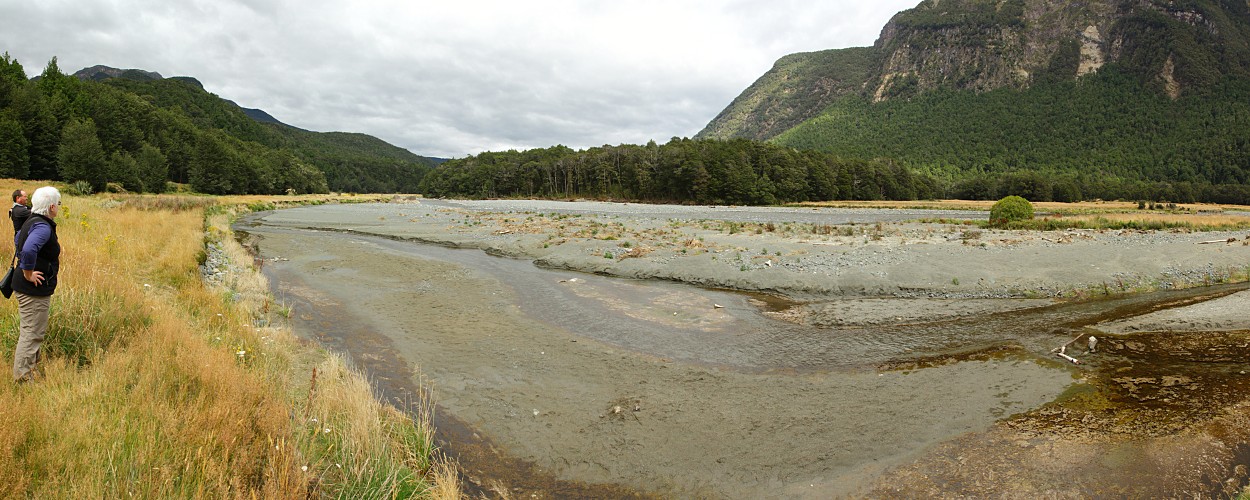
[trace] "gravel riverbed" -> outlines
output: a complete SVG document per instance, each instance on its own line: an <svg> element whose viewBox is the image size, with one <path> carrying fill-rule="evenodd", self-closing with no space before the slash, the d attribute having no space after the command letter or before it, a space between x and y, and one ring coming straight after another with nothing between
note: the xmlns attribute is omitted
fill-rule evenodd
<svg viewBox="0 0 1250 500"><path fill-rule="evenodd" d="M279 295L302 298L325 321L306 324L310 334L330 343L369 331L378 338L376 350L350 353L362 363L391 352L436 382L440 406L501 449L565 480L618 484L641 491L681 497L1003 496L1174 496L1202 490L1202 479L1229 471L1244 412L1234 406L1245 397L1220 390L1230 381L1211 377L1211 392L1224 395L1190 406L1213 409L1161 438L1123 446L1133 431L1115 422L1173 421L1179 413L1138 416L1139 406L1116 407L1100 398L1131 400L1117 392L1120 365L1090 357L1089 369L1059 362L1048 352L1085 326L1063 326L1068 314L1089 318L1138 307L1145 313L1095 326L1113 332L1250 330L1244 315L1212 312L1250 307L1250 293L1239 292L1154 314L1152 305L1117 299L1085 306L1079 299L1220 283L1245 274L1250 258L1247 233L1161 231L997 231L950 221L986 218L986 213L930 210L665 206L594 202L409 200L405 202L296 208L266 214L257 230L267 272L280 279ZM544 268L543 274L475 258L461 261L413 251L412 242L473 249ZM604 283L600 276L685 283L711 288L764 292L761 299L729 299L713 291L633 285L629 279ZM1053 428L1049 411L1105 429L1073 440L1070 427ZM1169 369L1137 362L1130 386L1146 386ZM1166 476L1150 463L1204 465L1209 456L1216 468ZM1057 402L1062 393L1098 395L1095 406L1070 409ZM1137 345L1108 337L1105 349ZM1113 452L1128 467L1100 461ZM712 366L697 359L702 354L724 360ZM754 326L777 318L798 326L773 325ZM995 324L1015 332L996 338ZM473 465L470 475L495 476Z"/></svg>

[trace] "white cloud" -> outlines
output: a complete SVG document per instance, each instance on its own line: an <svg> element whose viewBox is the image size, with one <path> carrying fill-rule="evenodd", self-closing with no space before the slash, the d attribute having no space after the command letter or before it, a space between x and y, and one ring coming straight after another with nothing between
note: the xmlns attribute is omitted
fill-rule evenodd
<svg viewBox="0 0 1250 500"><path fill-rule="evenodd" d="M358 2L271 0L135 0L41 1L0 0L0 47L19 59L33 77L53 55L66 73L97 64L197 77L210 91L245 106L264 109L285 122L307 129L365 132L427 156L461 156L487 150L565 145L576 148L693 135L779 58L793 52L871 45L890 15L916 4L917 0L870 2L790 0L717 2L712 0L612 2L548 0L526 2L473 0L450 2L386 0Z"/></svg>

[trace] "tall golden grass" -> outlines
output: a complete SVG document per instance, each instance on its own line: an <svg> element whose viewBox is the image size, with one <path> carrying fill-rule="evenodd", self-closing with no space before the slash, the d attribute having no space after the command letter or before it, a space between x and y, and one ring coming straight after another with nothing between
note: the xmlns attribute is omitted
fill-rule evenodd
<svg viewBox="0 0 1250 500"><path fill-rule="evenodd" d="M53 298L49 331L41 364L45 377L33 383L17 385L7 373L0 380L0 498L118 498L122 497L303 498L316 495L346 498L459 497L453 466L436 458L428 416L415 420L375 400L367 382L338 357L302 343L285 328L268 327L256 318L269 309L267 285L249 266L251 259L228 235L229 216L218 207L206 224L205 209L219 205L199 197L153 197L148 200L66 196L57 231L63 247L60 284ZM244 262L226 282L227 290L209 288L200 280L198 267L207 237L221 241L231 258ZM0 302L0 353L9 367L17 337L16 300ZM0 237L0 255L12 256L12 238ZM312 366L320 369L315 393L308 390ZM18 181L0 180L0 193L20 187Z"/></svg>
<svg viewBox="0 0 1250 500"><path fill-rule="evenodd" d="M1113 223L1136 222L1146 225L1154 225L1170 227L1184 227L1222 229L1242 229L1250 226L1250 216L1226 214L1221 213L1205 214L1159 213L1143 212L1139 213L1114 213L1095 215L1081 215L1068 218L1092 222L1101 219Z"/></svg>

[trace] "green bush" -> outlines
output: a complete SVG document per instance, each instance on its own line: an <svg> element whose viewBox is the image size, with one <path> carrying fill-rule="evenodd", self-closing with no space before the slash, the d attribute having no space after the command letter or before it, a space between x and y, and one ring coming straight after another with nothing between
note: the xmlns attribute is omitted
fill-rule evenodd
<svg viewBox="0 0 1250 500"><path fill-rule="evenodd" d="M65 190L66 194L77 196L88 196L94 193L94 190L90 182L80 180L67 185Z"/></svg>
<svg viewBox="0 0 1250 500"><path fill-rule="evenodd" d="M1029 220L1034 218L1034 210L1032 204L1027 200L1018 196L1007 196L994 204L991 209L990 214L990 221L993 223L1005 223L1023 220Z"/></svg>

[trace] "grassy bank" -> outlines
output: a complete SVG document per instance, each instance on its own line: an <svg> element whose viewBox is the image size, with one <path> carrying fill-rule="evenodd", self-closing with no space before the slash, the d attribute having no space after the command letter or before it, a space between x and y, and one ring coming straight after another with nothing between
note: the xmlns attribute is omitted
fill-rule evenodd
<svg viewBox="0 0 1250 500"><path fill-rule="evenodd" d="M985 220L951 219L920 219L919 222L973 226L983 229L1030 230L1039 231L1058 231L1079 229L1098 230L1178 231L1189 232L1232 231L1250 229L1250 216L1214 214L1198 214L1108 213L1064 217L1056 215L1016 221L1001 224Z"/></svg>
<svg viewBox="0 0 1250 500"><path fill-rule="evenodd" d="M251 258L227 233L234 209L261 208L287 197L223 199L176 196L124 198L66 196L57 231L63 247L60 285L53 299L50 326L41 364L45 377L34 384L15 385L9 371L18 334L16 300L0 302L0 351L6 370L0 384L0 497L166 498L171 497L356 498L457 497L455 473L435 456L428 416L414 420L374 399L368 383L339 357L297 340L286 328L271 326L281 319L262 278L251 269ZM207 241L217 242L230 261L218 286L205 286L198 269ZM7 233L0 241L0 255L12 256L12 242ZM20 185L15 181L0 181L0 192L9 193Z"/></svg>

